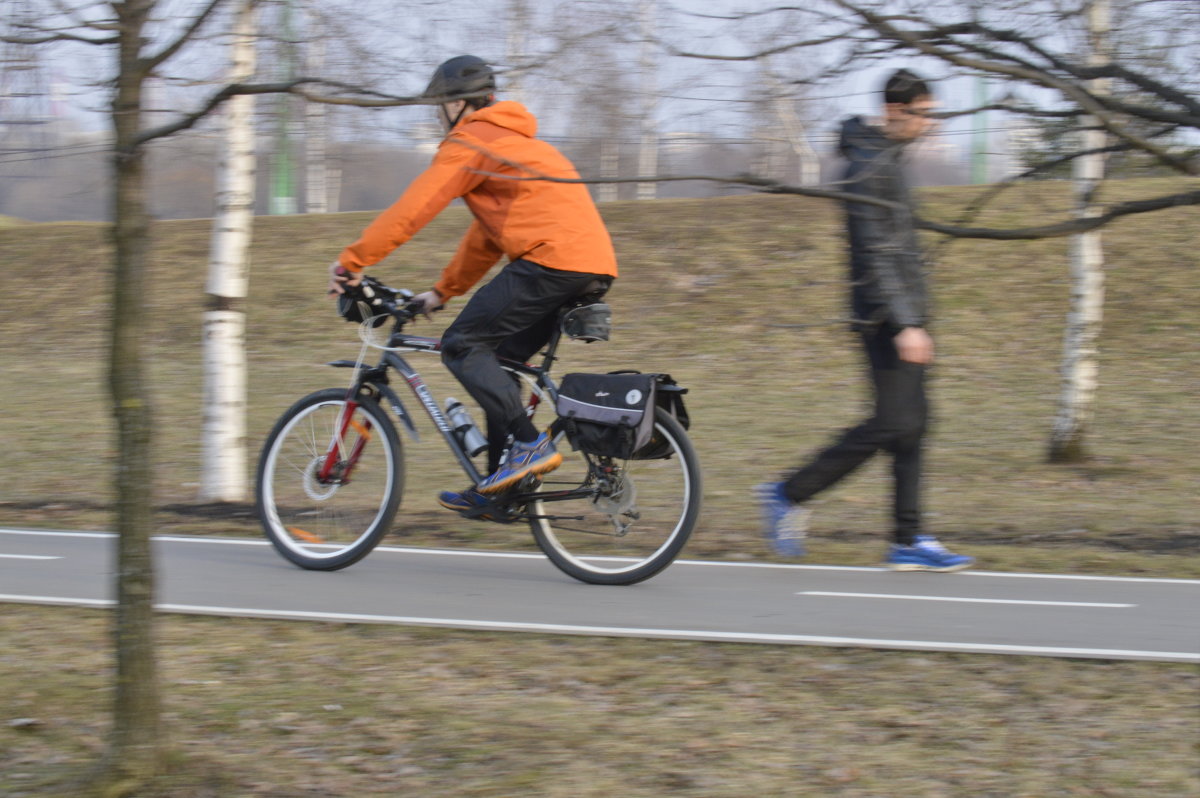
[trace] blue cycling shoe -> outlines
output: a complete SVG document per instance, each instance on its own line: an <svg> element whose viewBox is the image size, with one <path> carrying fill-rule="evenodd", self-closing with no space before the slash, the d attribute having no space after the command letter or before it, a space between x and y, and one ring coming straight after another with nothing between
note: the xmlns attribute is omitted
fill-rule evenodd
<svg viewBox="0 0 1200 798"><path fill-rule="evenodd" d="M444 507L461 513L469 517L490 520L490 515L478 512L491 504L489 498L483 495L473 488L468 488L460 492L446 491L440 492L437 499L439 504Z"/></svg>
<svg viewBox="0 0 1200 798"><path fill-rule="evenodd" d="M516 441L511 446L505 463L500 466L497 471L482 481L475 489L480 493L489 495L500 492L515 485L527 476L546 473L560 466L563 460L562 456L556 449L548 434L544 432L534 441L528 443Z"/></svg>

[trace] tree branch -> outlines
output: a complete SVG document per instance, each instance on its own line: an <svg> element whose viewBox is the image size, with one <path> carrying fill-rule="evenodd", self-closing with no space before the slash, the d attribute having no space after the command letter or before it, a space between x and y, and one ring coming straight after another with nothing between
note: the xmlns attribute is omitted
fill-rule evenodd
<svg viewBox="0 0 1200 798"><path fill-rule="evenodd" d="M145 57L142 61L144 68L148 71L163 63L177 53L183 46L187 44L213 13L226 0L209 0L208 4L176 38L156 55Z"/></svg>
<svg viewBox="0 0 1200 798"><path fill-rule="evenodd" d="M223 87L212 95L200 107L172 122L143 131L136 137L131 146L135 148L151 140L164 137L192 128L228 100L240 95L279 94L291 93L310 101L336 105L348 105L370 108L436 104L466 97L479 96L479 93L458 95L448 98L405 97L375 92L348 84L315 78L302 77L289 81L259 84L230 84ZM306 86L323 86L377 98L343 97L318 94L308 90Z"/></svg>
<svg viewBox="0 0 1200 798"><path fill-rule="evenodd" d="M1151 212L1168 208L1200 205L1200 190L1183 192L1145 200L1126 202L1111 206L1105 212L1095 216L1078 218L1053 224L1030 227L1009 229L955 226L920 218L915 221L918 227L958 238L976 238L994 240L1023 240L1062 237L1097 229L1122 216Z"/></svg>

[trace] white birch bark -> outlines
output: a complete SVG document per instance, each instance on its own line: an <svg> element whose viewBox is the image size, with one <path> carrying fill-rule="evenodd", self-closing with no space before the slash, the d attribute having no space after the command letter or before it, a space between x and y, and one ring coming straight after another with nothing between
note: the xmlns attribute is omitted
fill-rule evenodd
<svg viewBox="0 0 1200 798"><path fill-rule="evenodd" d="M602 139L600 145L600 176L605 179L614 179L620 177L620 142L613 131L609 131ZM598 200L602 202L617 201L619 185L615 183L603 183L598 186Z"/></svg>
<svg viewBox="0 0 1200 798"><path fill-rule="evenodd" d="M224 108L224 151L218 166L217 210L214 221L207 286L208 306L203 318L203 438L200 497L203 501L243 501L246 497L246 367L244 329L248 274L247 258L253 219L255 157L253 122L253 96L243 94L228 101ZM242 0L235 17L231 48L230 84L249 80L255 72L255 0Z"/></svg>
<svg viewBox="0 0 1200 798"><path fill-rule="evenodd" d="M771 69L769 63L764 63L761 71L770 85L771 97L771 105L780 125L785 140L797 158L799 166L799 186L816 186L820 181L820 164L819 155L808 140L805 125L796 109L794 99L787 90L778 74Z"/></svg>
<svg viewBox="0 0 1200 798"><path fill-rule="evenodd" d="M523 84L524 70L520 68L525 63L528 56L528 46L527 41L530 24L530 10L527 0L510 0L507 15L506 59L509 72L502 77L500 88L507 99L526 104L526 99Z"/></svg>
<svg viewBox="0 0 1200 798"><path fill-rule="evenodd" d="M1056 462L1072 462L1084 459L1087 429L1093 415L1098 369L1098 343L1102 324L1105 276L1101 233L1097 230L1073 236L1070 249L1071 289L1070 306L1064 338L1064 351L1061 372L1061 392L1049 449L1049 460ZM1075 159L1073 167L1077 217L1097 216L1101 211L1095 195L1104 176L1104 155L1096 153ZM1108 63L1109 8L1108 0L1093 0L1088 10L1090 48L1089 63L1095 65ZM1105 147L1106 135L1095 119L1089 117L1084 121L1083 150L1093 150ZM1092 92L1107 91L1107 80L1098 79L1091 82Z"/></svg>

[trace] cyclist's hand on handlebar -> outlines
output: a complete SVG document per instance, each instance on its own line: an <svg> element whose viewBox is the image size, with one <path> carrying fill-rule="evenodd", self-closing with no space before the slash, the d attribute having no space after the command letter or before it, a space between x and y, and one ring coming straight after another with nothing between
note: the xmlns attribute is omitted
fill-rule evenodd
<svg viewBox="0 0 1200 798"><path fill-rule="evenodd" d="M430 290L414 296L410 303L413 305L419 305L419 312L428 319L430 318L432 313L444 308L444 302L436 290Z"/></svg>
<svg viewBox="0 0 1200 798"><path fill-rule="evenodd" d="M333 297L345 293L346 287L354 287L361 283L363 276L361 272L351 272L345 268L336 260L330 267L330 280L328 286L328 294Z"/></svg>

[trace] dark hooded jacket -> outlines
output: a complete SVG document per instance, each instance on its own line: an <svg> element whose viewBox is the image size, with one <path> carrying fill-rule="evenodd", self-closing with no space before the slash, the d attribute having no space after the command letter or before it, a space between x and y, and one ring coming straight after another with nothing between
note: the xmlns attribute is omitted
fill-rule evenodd
<svg viewBox="0 0 1200 798"><path fill-rule="evenodd" d="M880 128L867 123L859 116L843 122L838 150L847 161L843 189L849 192L899 203L903 208L891 208L864 203L846 202L852 282L852 309L856 320L899 327L924 326L928 320L928 297L925 274L913 219L911 194L900 164L903 143L888 139Z"/></svg>

